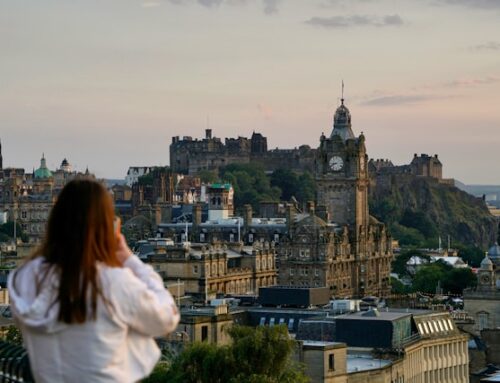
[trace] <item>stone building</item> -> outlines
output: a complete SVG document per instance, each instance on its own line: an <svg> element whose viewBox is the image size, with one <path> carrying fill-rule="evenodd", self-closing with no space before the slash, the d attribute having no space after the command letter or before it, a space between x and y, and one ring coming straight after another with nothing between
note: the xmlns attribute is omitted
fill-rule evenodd
<svg viewBox="0 0 500 383"><path fill-rule="evenodd" d="M468 289L464 291L464 309L474 320L473 332L478 335L485 329L494 329L500 327L500 246L496 244L491 247L482 261L480 267L477 272L478 280L478 286L474 289Z"/></svg>
<svg viewBox="0 0 500 383"><path fill-rule="evenodd" d="M317 214L320 218L314 218L309 222L304 221L304 225L299 224L293 236L289 240L290 246L286 253L280 255L280 266L294 264L302 268L302 274L306 265L314 270L315 277L319 274L324 276L324 283L331 288L332 295L351 296L377 295L382 296L390 293L390 264L392 260L392 241L384 225L369 215L368 200L369 176L367 167L368 161L364 134L356 138L352 130L350 112L342 100L341 106L335 112L332 131L329 137L322 134L316 160ZM300 242L309 243L309 257L301 257ZM284 275L285 271L280 268L280 276ZM313 283L323 283L319 281Z"/></svg>
<svg viewBox="0 0 500 383"><path fill-rule="evenodd" d="M231 138L226 138L224 142L219 138L212 136L212 130L207 128L205 138L199 140L185 135L182 139L177 136L172 138L172 142L170 146L170 167L175 172L194 175L202 171L217 171L221 168L231 164L257 163L262 165L266 171L273 171L280 168L292 169L301 172L305 170L314 171L315 150L306 145L293 149L278 149L268 150L267 138L258 133L253 133L250 139L245 137Z"/></svg>
<svg viewBox="0 0 500 383"><path fill-rule="evenodd" d="M342 326L336 325L335 340L303 340L299 351L298 360L306 364L306 373L312 378L312 382L339 383L361 383L370 382L391 383L450 382L465 383L469 381L468 358L468 335L460 333L448 313L386 312L364 312L339 316L334 320L343 322ZM389 331L382 331L385 327Z"/></svg>
<svg viewBox="0 0 500 383"><path fill-rule="evenodd" d="M30 242L39 242L44 236L46 223L57 196L67 182L84 174L73 171L69 163L65 158L62 162L60 168L54 171L49 170L47 166L45 156L42 155L39 167L31 173L27 173L22 169L9 168L1 170L0 187L0 211L7 212L8 220L12 221L16 221L27 235ZM87 171L85 176L91 176Z"/></svg>
<svg viewBox="0 0 500 383"><path fill-rule="evenodd" d="M270 286L276 284L275 247L268 243L260 243L253 246L244 246L240 243L226 244L219 243L205 244L187 242L178 244L164 242L161 246L162 240L158 240L156 246L151 243L143 245L139 250L139 256L145 261L151 264L167 284L179 280L183 281L185 293L205 301L208 296L214 296L218 294L255 294L259 287Z"/></svg>
<svg viewBox="0 0 500 383"><path fill-rule="evenodd" d="M284 213L275 208L280 217L268 217L270 209L265 209L267 217L254 218L251 206L245 205L243 211L243 218L217 215L215 219L202 222L200 213L194 208L191 223L161 223L158 229L166 236L180 242L188 230L189 238L196 242L226 241L231 243L241 241L247 245L260 241L274 242L277 250L279 271L278 284L288 286L329 287L332 296L361 297L367 295L385 296L390 292L390 265L392 258L392 243L385 226L369 215L368 202L369 176L367 166L368 162L364 134L355 137L351 127L351 115L343 101L335 113L332 134L328 137L321 135L319 148L314 150L314 170L318 187L317 196L317 209L311 201L306 212L301 212L292 204L283 207ZM192 143L200 157L195 161L210 163L213 150L225 147L219 139L212 138L211 131L207 131L206 139ZM174 138L173 147L187 155L184 160L178 159L179 170L186 171L187 162L192 160L188 145ZM253 134L251 143L240 137L238 147L252 147L263 152L266 146L263 136ZM241 150L233 152L242 154Z"/></svg>

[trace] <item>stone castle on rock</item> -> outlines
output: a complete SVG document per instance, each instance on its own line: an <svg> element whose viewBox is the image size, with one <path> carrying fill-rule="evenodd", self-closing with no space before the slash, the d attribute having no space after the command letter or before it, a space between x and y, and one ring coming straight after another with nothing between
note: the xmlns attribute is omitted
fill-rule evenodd
<svg viewBox="0 0 500 383"><path fill-rule="evenodd" d="M276 252L279 285L302 287L328 287L332 297L360 297L368 295L386 296L390 291L390 266L393 256L391 238L384 225L370 215L368 205L369 171L364 135L354 136L351 125L351 115L342 98L342 103L335 112L331 136L321 135L319 148L315 149L305 146L291 150L267 150L267 140L255 132L250 140L245 138L227 139L224 144L217 138L212 138L211 131L207 130L206 138L201 140L174 137L170 147L171 165L174 171L195 174L201 171L213 171L230 163L260 162L267 171L283 168L299 171L307 170L314 174L317 185L316 203L310 203L306 212L297 211L291 203L287 208L286 218L277 220L252 217L251 207L246 206L242 225L240 219L202 222L194 218L189 228L183 223L167 223L160 226L166 236L182 239L188 229L192 242L236 242L235 232L242 244L271 243Z"/></svg>

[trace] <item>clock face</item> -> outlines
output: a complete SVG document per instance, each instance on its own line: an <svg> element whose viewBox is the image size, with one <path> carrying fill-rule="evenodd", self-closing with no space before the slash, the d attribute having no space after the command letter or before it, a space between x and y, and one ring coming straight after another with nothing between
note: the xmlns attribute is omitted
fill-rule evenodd
<svg viewBox="0 0 500 383"><path fill-rule="evenodd" d="M330 168L335 171L338 171L342 169L344 163L343 162L342 158L338 156L334 156L330 159L329 164Z"/></svg>
<svg viewBox="0 0 500 383"><path fill-rule="evenodd" d="M481 282L484 284L486 284L490 282L490 279L488 275L483 275L481 278Z"/></svg>

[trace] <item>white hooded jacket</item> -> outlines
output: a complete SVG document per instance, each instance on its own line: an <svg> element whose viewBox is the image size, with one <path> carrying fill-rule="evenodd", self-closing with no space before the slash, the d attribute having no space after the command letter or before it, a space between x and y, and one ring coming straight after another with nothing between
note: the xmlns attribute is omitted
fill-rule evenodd
<svg viewBox="0 0 500 383"><path fill-rule="evenodd" d="M147 376L153 369L160 356L160 352L152 337L165 335L175 329L180 319L174 300L166 289L160 276L148 265L143 264L137 256L130 256L126 261L123 268L111 267L100 264L98 268L102 291L108 302L98 299L96 320L88 320L82 324L66 324L58 321L59 306L56 301L59 279L56 271L50 269L37 293L36 286L46 273L48 266L42 257L32 260L9 276L8 285L13 314L23 334L24 342L29 354L31 368L36 382L135 382Z"/></svg>

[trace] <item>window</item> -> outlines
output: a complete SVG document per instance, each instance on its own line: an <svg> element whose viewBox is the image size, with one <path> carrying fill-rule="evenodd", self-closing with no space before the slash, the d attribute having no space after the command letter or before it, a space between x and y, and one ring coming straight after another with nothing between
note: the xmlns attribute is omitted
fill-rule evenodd
<svg viewBox="0 0 500 383"><path fill-rule="evenodd" d="M251 233L249 234L248 235L248 241L249 243L253 243L254 239L254 235Z"/></svg>
<svg viewBox="0 0 500 383"><path fill-rule="evenodd" d="M293 330L294 322L294 318L290 318L288 324L288 329L289 331Z"/></svg>
<svg viewBox="0 0 500 383"><path fill-rule="evenodd" d="M274 234L274 241L275 243L279 243L279 234Z"/></svg>
<svg viewBox="0 0 500 383"><path fill-rule="evenodd" d="M266 261L264 258L262 261L262 268L265 269L266 269L266 265L267 267L266 262Z"/></svg>
<svg viewBox="0 0 500 383"><path fill-rule="evenodd" d="M27 217L27 212L26 211L22 211L21 214L21 218L26 219Z"/></svg>
<svg viewBox="0 0 500 383"><path fill-rule="evenodd" d="M482 313L478 313L478 318L479 330L484 330L482 329L488 328L488 321L489 317L488 313L484 312L480 312Z"/></svg>
<svg viewBox="0 0 500 383"><path fill-rule="evenodd" d="M293 276L294 274L294 269L292 268L289 269L290 276Z"/></svg>
<svg viewBox="0 0 500 383"><path fill-rule="evenodd" d="M332 354L329 354L328 363L329 370L333 371L334 370L335 370L334 356L333 352Z"/></svg>
<svg viewBox="0 0 500 383"><path fill-rule="evenodd" d="M234 242L234 233L230 233L229 240L230 242Z"/></svg>
<svg viewBox="0 0 500 383"><path fill-rule="evenodd" d="M259 325L261 326L265 325L266 319L265 317L261 317L260 320Z"/></svg>
<svg viewBox="0 0 500 383"><path fill-rule="evenodd" d="M274 326L275 322L275 318L273 317L271 317L269 322L269 326L271 327Z"/></svg>
<svg viewBox="0 0 500 383"><path fill-rule="evenodd" d="M443 325L442 326L442 321L440 320L438 320L437 323L440 330L440 331L444 332L442 331L445 331Z"/></svg>
<svg viewBox="0 0 500 383"><path fill-rule="evenodd" d="M455 328L454 327L453 324L451 320L452 319L447 319L448 324L450 332L451 331Z"/></svg>
<svg viewBox="0 0 500 383"><path fill-rule="evenodd" d="M208 340L208 325L203 325L201 329L201 340L202 342Z"/></svg>
<svg viewBox="0 0 500 383"><path fill-rule="evenodd" d="M421 334L425 334L424 333L423 327L421 323L418 323L417 325L418 329Z"/></svg>
<svg viewBox="0 0 500 383"><path fill-rule="evenodd" d="M319 276L319 269L315 268L315 276Z"/></svg>
<svg viewBox="0 0 500 383"><path fill-rule="evenodd" d="M198 265L194 265L193 268L193 272L194 274L198 274Z"/></svg>
<svg viewBox="0 0 500 383"><path fill-rule="evenodd" d="M280 317L279 322L280 325L284 323L285 322L285 318L281 318Z"/></svg>
<svg viewBox="0 0 500 383"><path fill-rule="evenodd" d="M205 242L205 233L200 233L200 242Z"/></svg>

